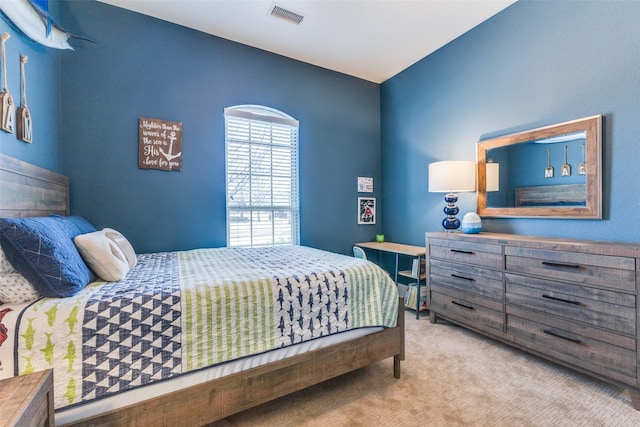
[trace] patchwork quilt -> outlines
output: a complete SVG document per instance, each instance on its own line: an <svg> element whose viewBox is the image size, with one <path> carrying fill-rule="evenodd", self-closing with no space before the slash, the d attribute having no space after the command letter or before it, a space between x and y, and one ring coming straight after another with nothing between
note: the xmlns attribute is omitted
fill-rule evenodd
<svg viewBox="0 0 640 427"><path fill-rule="evenodd" d="M210 366L356 328L375 326L392 327L396 324L398 294L395 284L384 271L367 261L301 246L267 248L221 248L139 255L137 264L121 282L93 282L76 295L68 298L42 298L32 303L0 305L0 378L4 378L54 368L56 408L69 407Z"/></svg>

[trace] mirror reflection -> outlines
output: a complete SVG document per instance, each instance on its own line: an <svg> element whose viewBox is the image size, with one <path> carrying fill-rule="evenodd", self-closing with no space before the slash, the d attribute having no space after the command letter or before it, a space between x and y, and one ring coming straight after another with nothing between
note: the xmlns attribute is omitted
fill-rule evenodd
<svg viewBox="0 0 640 427"><path fill-rule="evenodd" d="M487 207L559 206L557 207L586 206L586 163L585 154L586 132L580 131L574 133L511 145L487 150ZM563 186L559 195L566 195L555 200L551 197L560 190L545 191L544 186ZM490 169L497 168L497 172ZM499 182L503 183L501 188Z"/></svg>
<svg viewBox="0 0 640 427"><path fill-rule="evenodd" d="M478 213L483 216L514 217L528 216L547 217L601 218L601 181L600 177L601 139L601 115L479 142L478 147Z"/></svg>

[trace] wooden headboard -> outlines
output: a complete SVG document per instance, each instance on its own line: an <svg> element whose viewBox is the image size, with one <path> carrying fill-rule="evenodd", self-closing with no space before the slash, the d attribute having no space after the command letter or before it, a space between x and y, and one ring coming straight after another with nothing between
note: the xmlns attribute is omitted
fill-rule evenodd
<svg viewBox="0 0 640 427"><path fill-rule="evenodd" d="M17 217L46 216L52 214L69 215L69 190L68 177L31 164L0 153L0 217Z"/></svg>
<svg viewBox="0 0 640 427"><path fill-rule="evenodd" d="M521 207L552 206L586 206L586 188L585 184L564 184L562 185L554 185L527 187L519 187L515 189L515 207Z"/></svg>

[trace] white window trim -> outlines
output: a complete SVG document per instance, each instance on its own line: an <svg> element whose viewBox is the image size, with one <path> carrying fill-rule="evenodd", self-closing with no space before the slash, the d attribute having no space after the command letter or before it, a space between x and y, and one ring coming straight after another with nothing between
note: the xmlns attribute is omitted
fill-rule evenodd
<svg viewBox="0 0 640 427"><path fill-rule="evenodd" d="M299 122L287 115L277 110L266 107L253 105L241 105L224 109L225 121L225 156L226 178L225 184L226 198L226 216L227 246L270 246L284 244L299 244L300 238L299 226L300 222L299 213L298 134ZM249 157L258 146L262 152L266 148L269 153L273 154L273 140L270 136L268 142L252 140L250 134L248 140L244 141L231 139L233 132L229 127L230 118L245 119L249 127L252 122L268 123L292 128L295 132L291 134L291 175L284 176L284 180L292 180L289 191L289 201L284 205L275 203L273 199L267 204L251 204L253 199L253 180L249 180L250 184L245 188L244 197L249 200L249 205L241 207L231 205L229 193L232 179L238 181L238 175L230 172L230 168L234 163L233 155L229 153L242 148L248 151ZM290 235L285 234L290 240L278 241L276 212L288 212ZM234 230L233 218L242 218L249 223L245 242L238 242L239 237L233 233L242 229L241 225L236 223ZM271 187L271 197L273 197L274 178L280 176L271 168L272 162L269 166L269 174L264 183L267 188ZM271 228L271 237L263 228L261 233L255 225L264 225L264 219L257 224L256 218L265 218L260 216L266 212L269 216L266 226ZM252 177L264 176L259 173L255 174L250 170L248 175ZM249 169L256 165L249 160ZM241 167L241 160L234 165ZM245 213L250 214L247 220Z"/></svg>

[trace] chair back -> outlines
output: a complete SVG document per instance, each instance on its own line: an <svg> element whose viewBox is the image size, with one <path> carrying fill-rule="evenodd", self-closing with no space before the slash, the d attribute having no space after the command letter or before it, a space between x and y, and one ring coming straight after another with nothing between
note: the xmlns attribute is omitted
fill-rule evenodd
<svg viewBox="0 0 640 427"><path fill-rule="evenodd" d="M357 246L355 246L354 245L353 250L354 257L366 260L367 258L365 251L361 248Z"/></svg>

